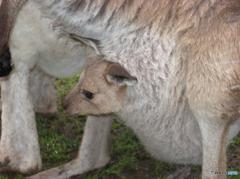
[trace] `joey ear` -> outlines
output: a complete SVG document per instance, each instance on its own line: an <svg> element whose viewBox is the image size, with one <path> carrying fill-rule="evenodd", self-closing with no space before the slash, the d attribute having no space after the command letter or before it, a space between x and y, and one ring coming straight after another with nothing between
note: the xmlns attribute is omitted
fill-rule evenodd
<svg viewBox="0 0 240 179"><path fill-rule="evenodd" d="M138 79L132 76L120 65L116 63L113 63L109 65L106 71L106 79L108 83L115 84L119 86L132 86L136 84Z"/></svg>

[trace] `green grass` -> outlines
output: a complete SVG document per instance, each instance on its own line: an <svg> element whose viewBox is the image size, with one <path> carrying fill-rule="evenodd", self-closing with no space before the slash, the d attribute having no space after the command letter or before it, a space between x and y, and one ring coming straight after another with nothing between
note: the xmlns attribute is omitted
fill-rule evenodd
<svg viewBox="0 0 240 179"><path fill-rule="evenodd" d="M160 162L153 159L145 152L143 147L139 142L131 130L124 127L124 125L118 122L114 122L111 135L112 145L111 150L112 158L109 164L102 169L87 173L84 178L89 179L109 179L113 178L126 179L134 179L138 178L145 179L165 179L170 174L180 167L180 166ZM83 132L83 128L85 123L85 118L81 117L70 117L63 112L61 102L66 93L72 88L79 77L75 77L70 79L56 81L56 85L58 89L59 102L59 111L57 115L48 117L41 115L37 115L37 122L41 152L43 163L43 169L51 168L67 162L76 157ZM230 153L240 155L239 148L240 150L240 136L231 143L230 149ZM24 179L24 176L18 175L1 175L0 179ZM195 174L191 177L195 179L199 178L200 168L193 166L191 172ZM240 167L236 167L240 162L236 164L230 162L231 169L236 170ZM234 179L240 178L240 177L228 177ZM234 159L235 156L230 156Z"/></svg>

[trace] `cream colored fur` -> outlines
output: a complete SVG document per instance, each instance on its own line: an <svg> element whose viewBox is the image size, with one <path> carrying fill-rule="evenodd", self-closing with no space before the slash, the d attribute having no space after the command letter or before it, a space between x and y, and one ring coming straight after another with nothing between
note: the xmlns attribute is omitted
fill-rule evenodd
<svg viewBox="0 0 240 179"><path fill-rule="evenodd" d="M124 108L119 114L135 132L152 155L157 158L162 160L179 163L202 163L203 167L202 177L214 179L226 178L226 175L215 175L214 172L226 172L226 150L227 136L230 126L235 125L239 129L239 92L239 88L235 88L239 83L240 70L239 56L239 13L240 9L239 1L235 0L230 1L224 0L195 0L191 1L185 0L171 1L157 0L109 1L105 0L95 1L88 1L78 0L70 1L36 0L43 8L47 12L60 23L60 28L64 33L86 38L91 38L98 41L97 47L107 60L119 63L132 75L138 78L138 84L128 92Z"/></svg>
<svg viewBox="0 0 240 179"><path fill-rule="evenodd" d="M67 112L74 115L79 114L89 114L87 115L96 114L94 115L106 114L106 109L108 109L108 113L110 114L114 112L118 114L125 123L132 129L133 129L146 148L154 157L164 161L182 164L201 164L202 160L202 153L201 134L196 121L189 110L189 108L183 108L185 114L184 118L178 118L178 116L173 117L172 121L159 118L154 116L160 112L156 111L151 113L154 109L152 102L139 107L139 104L143 104L143 97L139 98L139 94L138 91L134 91L134 87L127 87L128 94L126 94L125 87L110 83L106 77L108 74L110 63L105 61L97 61L89 65L82 75L78 85L65 97L65 106ZM231 140L240 130L240 120L237 120L231 125L227 140ZM88 99L85 95L84 91L93 92L92 99ZM150 118L146 118L146 114L152 117ZM125 103L121 104L124 99Z"/></svg>
<svg viewBox="0 0 240 179"><path fill-rule="evenodd" d="M132 127L147 149L154 156L162 160L179 163L200 163L201 155L203 168L202 177L213 179L226 178L226 175L215 175L214 172L226 172L226 144L229 131L233 125L237 133L239 130L239 87L239 40L239 14L240 4L238 0L178 0L174 1L154 0L137 0L129 1L125 0L113 1L102 0L94 1L74 0L70 1L66 0L34 0L42 6L44 11L54 18L63 34L67 35L72 34L84 39L93 40L91 44L109 61L117 62L121 65L132 75L138 78L138 84L129 90L123 110L118 114L125 120L127 125ZM81 158L78 162L65 165L59 174L59 168L45 172L44 177L67 178L75 174L84 172L83 165L89 161ZM96 147L84 143L80 150ZM92 165L87 165L88 170L95 168L94 161ZM90 151L97 155L99 151ZM95 136L96 140L102 136ZM40 173L34 177L41 177ZM92 127L92 133L90 134L95 135ZM100 146L106 145L102 142Z"/></svg>
<svg viewBox="0 0 240 179"><path fill-rule="evenodd" d="M38 7L34 2L29 1L21 10L12 31L9 45L15 69L10 76L8 80L1 82L2 112L2 129L0 145L0 161L1 165L0 172L15 171L25 173L32 173L38 171L42 166L41 161L34 111L43 112L54 112L56 108L54 101L56 102L54 84L54 78L47 75L62 77L67 77L77 73L84 64L84 58L92 52L80 44L79 45L65 38L59 38L57 34L52 29L52 22L42 17ZM39 105L32 105L37 103ZM42 106L43 104L49 106Z"/></svg>
<svg viewBox="0 0 240 179"><path fill-rule="evenodd" d="M55 78L45 73L41 70L37 68L35 68L31 71L30 76L30 85L29 83L30 90L29 88L32 97L32 101L34 106L34 111L38 113L45 114L52 114L57 112L57 92L55 86ZM0 111L2 106L0 101Z"/></svg>

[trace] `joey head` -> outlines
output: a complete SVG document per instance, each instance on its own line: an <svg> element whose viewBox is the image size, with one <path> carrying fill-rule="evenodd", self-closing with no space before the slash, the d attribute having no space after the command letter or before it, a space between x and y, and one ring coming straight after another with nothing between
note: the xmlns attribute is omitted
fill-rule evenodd
<svg viewBox="0 0 240 179"><path fill-rule="evenodd" d="M123 101L126 94L127 87L133 85L137 83L137 79L129 74L123 67L116 63L112 63L104 60L96 60L87 66L82 74L78 83L73 89L66 97L64 101L64 107L68 113L73 114L87 115L92 114L92 115L107 114L116 112L120 111L123 105Z"/></svg>

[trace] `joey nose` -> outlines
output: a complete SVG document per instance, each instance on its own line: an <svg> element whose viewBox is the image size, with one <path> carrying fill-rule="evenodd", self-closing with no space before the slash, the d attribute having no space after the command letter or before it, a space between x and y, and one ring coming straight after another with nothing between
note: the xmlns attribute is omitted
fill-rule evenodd
<svg viewBox="0 0 240 179"><path fill-rule="evenodd" d="M11 54L9 48L7 48L0 56L0 77L4 77L9 75L12 70L12 66L13 67L11 63Z"/></svg>

